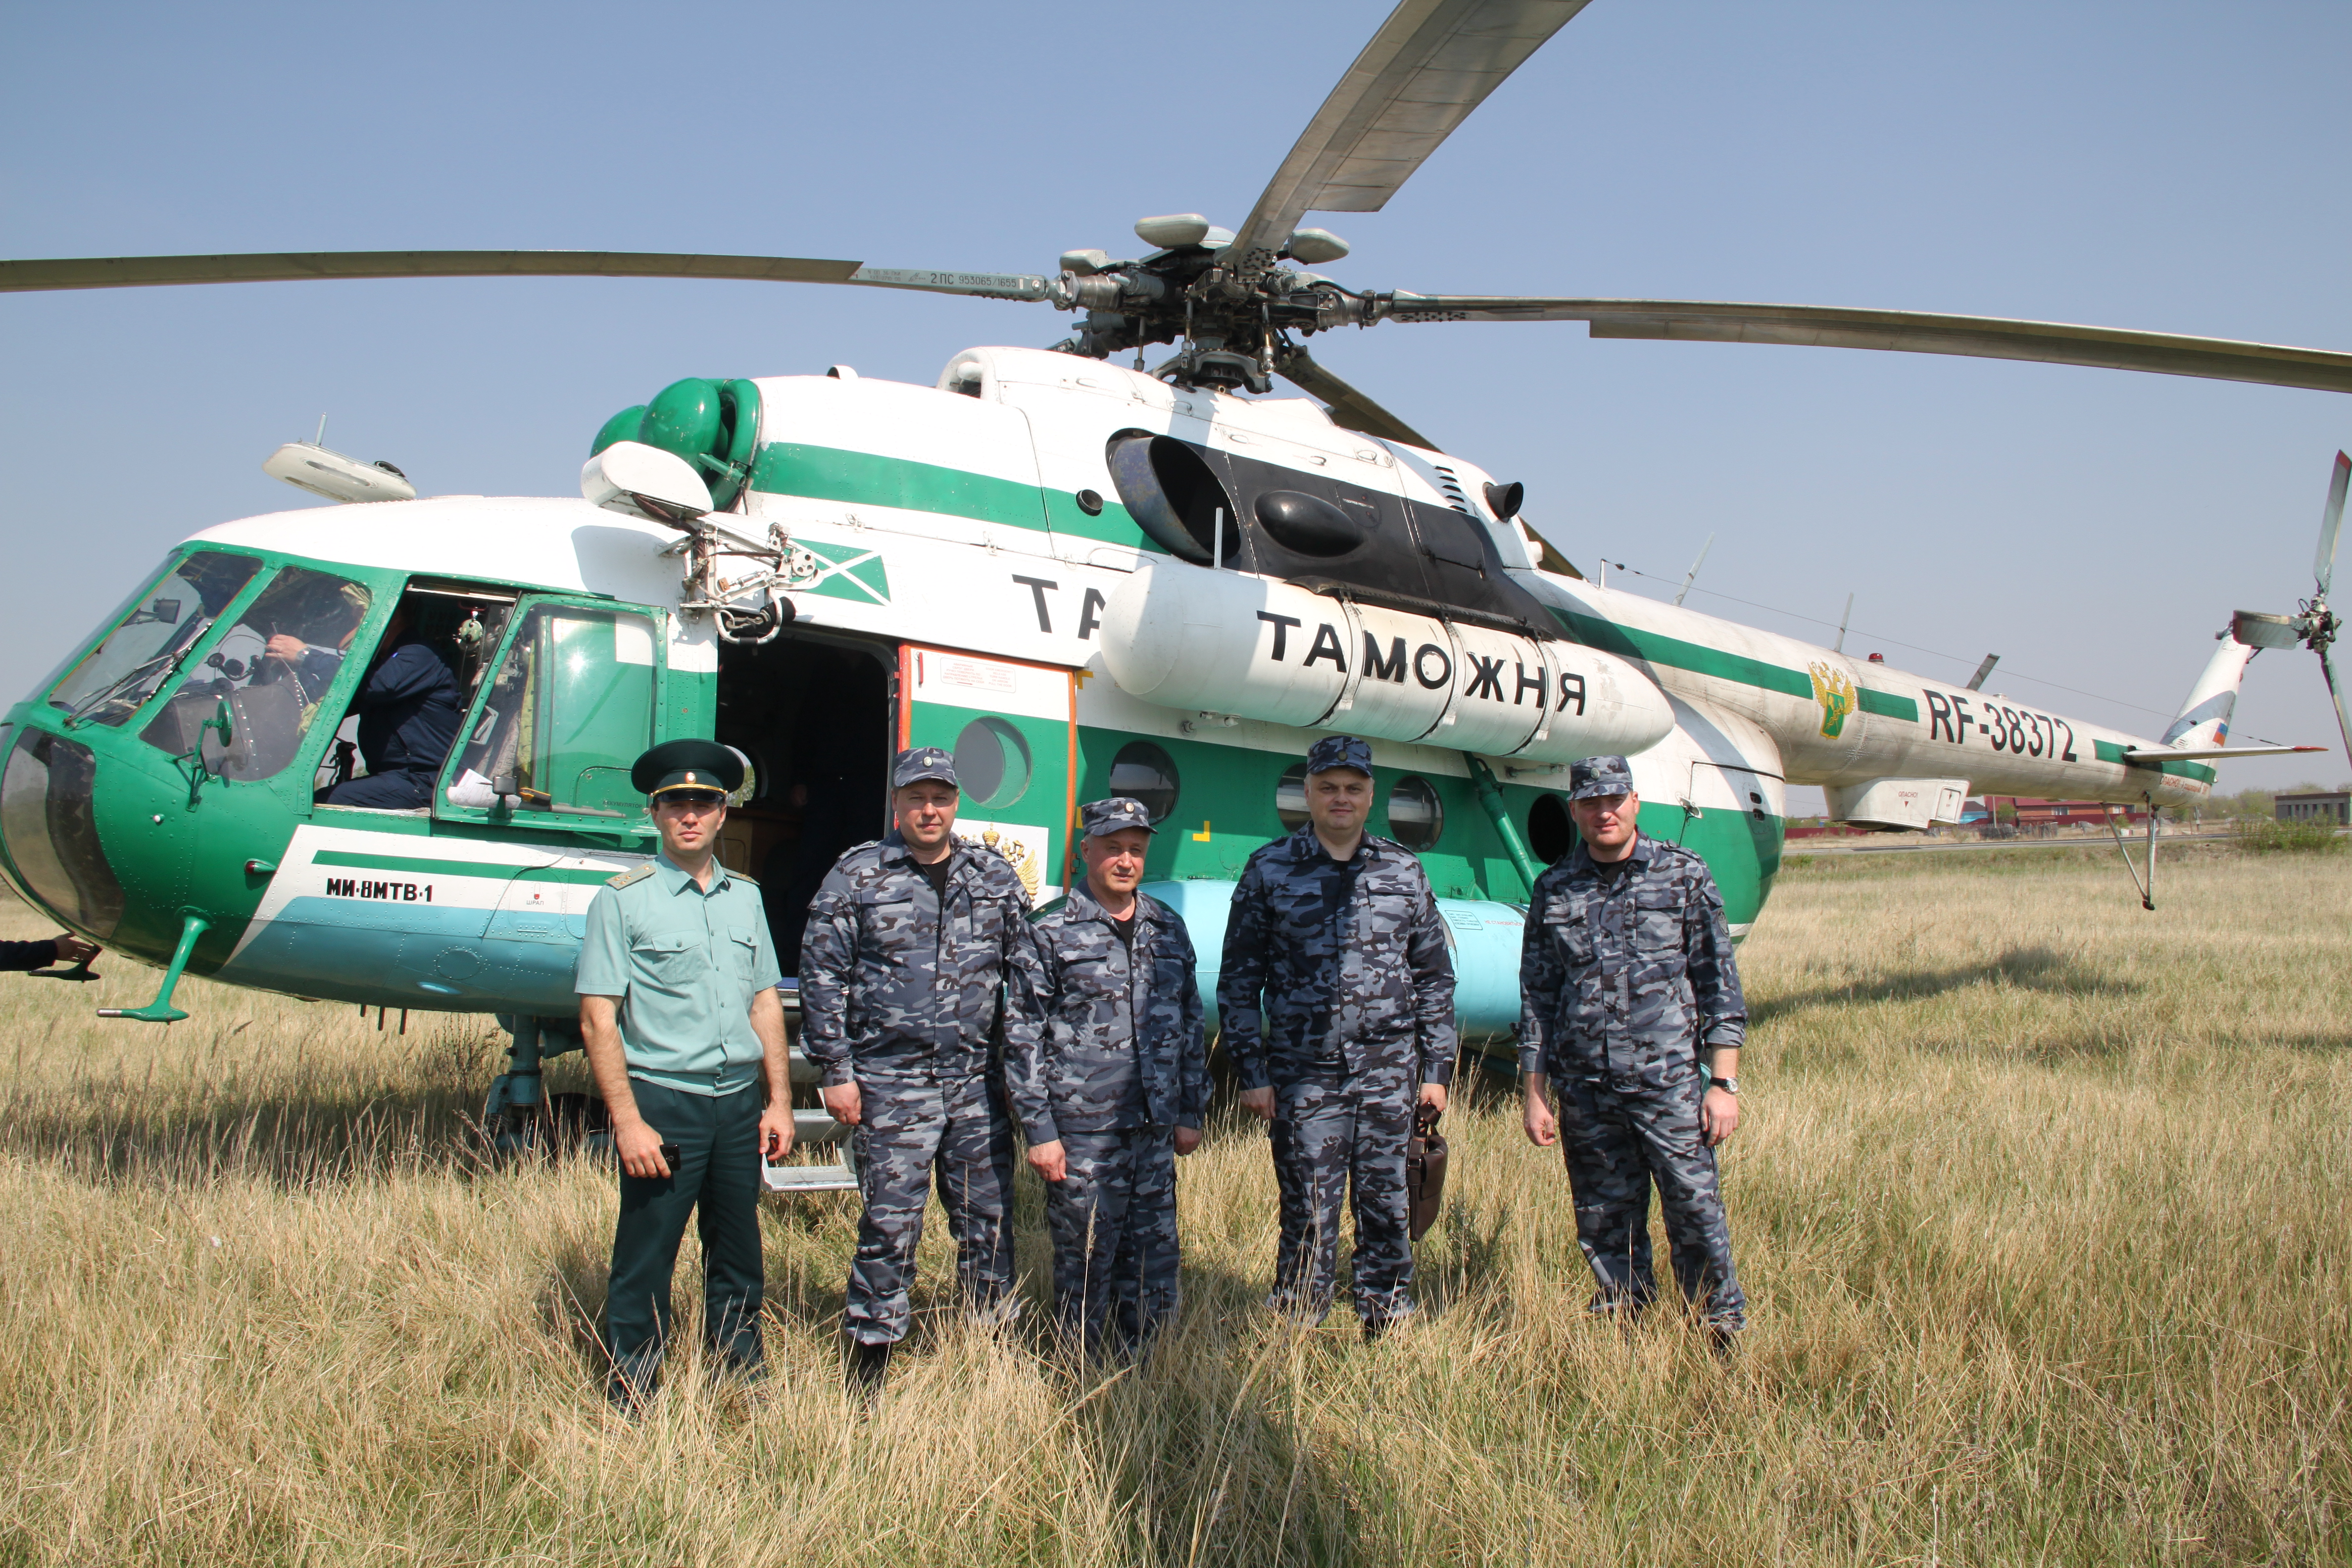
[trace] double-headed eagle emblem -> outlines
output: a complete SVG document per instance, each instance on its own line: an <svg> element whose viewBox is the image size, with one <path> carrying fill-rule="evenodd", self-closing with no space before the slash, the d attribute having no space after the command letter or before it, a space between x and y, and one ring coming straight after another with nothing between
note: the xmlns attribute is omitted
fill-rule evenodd
<svg viewBox="0 0 2352 1568"><path fill-rule="evenodd" d="M1814 700L1823 710L1820 733L1824 738L1838 739L1843 721L1856 708L1857 694L1854 683L1848 675L1825 662L1816 661L1809 667Z"/></svg>

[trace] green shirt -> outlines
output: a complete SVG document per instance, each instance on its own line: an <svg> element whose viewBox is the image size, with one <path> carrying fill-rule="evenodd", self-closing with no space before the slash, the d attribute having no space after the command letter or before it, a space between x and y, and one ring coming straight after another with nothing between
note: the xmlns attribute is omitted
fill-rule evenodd
<svg viewBox="0 0 2352 1568"><path fill-rule="evenodd" d="M619 998L619 1027L630 1075L674 1089L715 1097L757 1084L764 1049L750 1023L750 1006L759 992L777 986L781 979L757 885L714 864L708 889L665 856L614 879L592 900L575 973L575 993Z"/></svg>

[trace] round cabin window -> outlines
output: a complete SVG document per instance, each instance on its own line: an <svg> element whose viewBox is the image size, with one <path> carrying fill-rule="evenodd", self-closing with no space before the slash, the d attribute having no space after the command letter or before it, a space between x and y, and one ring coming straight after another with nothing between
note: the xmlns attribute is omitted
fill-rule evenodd
<svg viewBox="0 0 2352 1568"><path fill-rule="evenodd" d="M1286 831L1296 832L1310 821L1306 790L1307 766L1303 762L1293 765L1281 775L1276 789L1276 805L1278 817Z"/></svg>
<svg viewBox="0 0 2352 1568"><path fill-rule="evenodd" d="M1025 792L1032 774L1032 757L1025 741L1011 724L993 716L973 720L960 734L953 748L953 760L963 796L974 805L992 808L1012 805Z"/></svg>
<svg viewBox="0 0 2352 1568"><path fill-rule="evenodd" d="M1574 826L1563 798L1557 795L1546 794L1538 796L1529 807L1527 822L1529 847L1538 860L1548 865L1557 862L1572 848L1576 841Z"/></svg>
<svg viewBox="0 0 2352 1568"><path fill-rule="evenodd" d="M1172 812L1180 793L1180 779L1174 760L1158 744L1138 741L1122 747L1113 760L1108 781L1110 795L1132 797L1143 805L1153 824L1165 819Z"/></svg>
<svg viewBox="0 0 2352 1568"><path fill-rule="evenodd" d="M1391 837L1412 851L1424 852L1435 847L1443 832L1444 812L1436 790L1428 781L1416 775L1401 778L1390 790L1387 809Z"/></svg>

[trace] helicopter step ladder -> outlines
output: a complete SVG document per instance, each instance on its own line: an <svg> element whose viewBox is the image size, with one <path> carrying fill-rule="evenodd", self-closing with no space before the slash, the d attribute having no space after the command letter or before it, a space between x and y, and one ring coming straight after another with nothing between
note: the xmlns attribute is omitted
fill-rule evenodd
<svg viewBox="0 0 2352 1568"><path fill-rule="evenodd" d="M794 1110L794 1149L799 1151L835 1144L840 1159L830 1164L762 1163L762 1190L773 1195L859 1191L859 1182L847 1129L822 1108ZM787 1039L793 1043L790 1057L791 1081L795 1085L815 1083L821 1074L798 1049L800 1006L796 979L787 978L779 989L786 1018Z"/></svg>
<svg viewBox="0 0 2352 1568"><path fill-rule="evenodd" d="M509 1068L492 1084L481 1120L499 1152L514 1154L543 1145L550 1108L541 1082L543 1057L579 1047L575 1040L551 1052L545 1047L545 1020L525 1016L514 1018ZM765 1163L762 1167L762 1190L772 1194L858 1192L859 1183L847 1129L820 1106L795 1108L793 1112L795 1153L837 1145L839 1158L835 1163ZM799 1007L796 983L788 978L779 989L784 1008L788 1042L798 1037ZM789 1058L793 1085L815 1084L819 1070L794 1047ZM609 1149L609 1133L600 1129L588 1132L588 1148Z"/></svg>

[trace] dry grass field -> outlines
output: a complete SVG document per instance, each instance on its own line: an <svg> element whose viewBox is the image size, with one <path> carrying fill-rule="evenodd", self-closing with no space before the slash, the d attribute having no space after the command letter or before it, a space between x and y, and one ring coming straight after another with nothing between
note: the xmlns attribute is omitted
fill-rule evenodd
<svg viewBox="0 0 2352 1568"><path fill-rule="evenodd" d="M1756 1324L1728 1371L1672 1320L1622 1336L1591 1321L1558 1159L1526 1146L1504 1092L1456 1114L1450 1214L1422 1247L1423 1321L1368 1349L1346 1322L1297 1335L1253 1310L1269 1271L1275 1207L1263 1137L1227 1119L1183 1171L1187 1319L1151 1365L1115 1376L1075 1375L929 1311L873 1419L845 1414L833 1342L854 1217L847 1199L804 1200L769 1215L772 1383L756 1403L709 1385L688 1360L643 1426L605 1416L588 1351L614 1202L609 1178L588 1163L498 1170L471 1157L463 1131L498 1057L487 1024L417 1016L405 1039L338 1008L190 985L170 1031L92 1018L96 1005L144 1000L153 973L117 960L98 987L0 976L10 1007L0 1062L0 1560L11 1563L2301 1563L2352 1561L2352 861L2219 852L2166 867L2161 910L2141 912L2111 854L2053 850L1823 859L1791 870L1744 957L1753 1009L1747 1121L1726 1162L1735 1238ZM1034 1185L1021 1216L1025 1290L1042 1297L1045 1251ZM924 1242L927 1289L946 1275L938 1234ZM40 930L11 908L5 935Z"/></svg>

